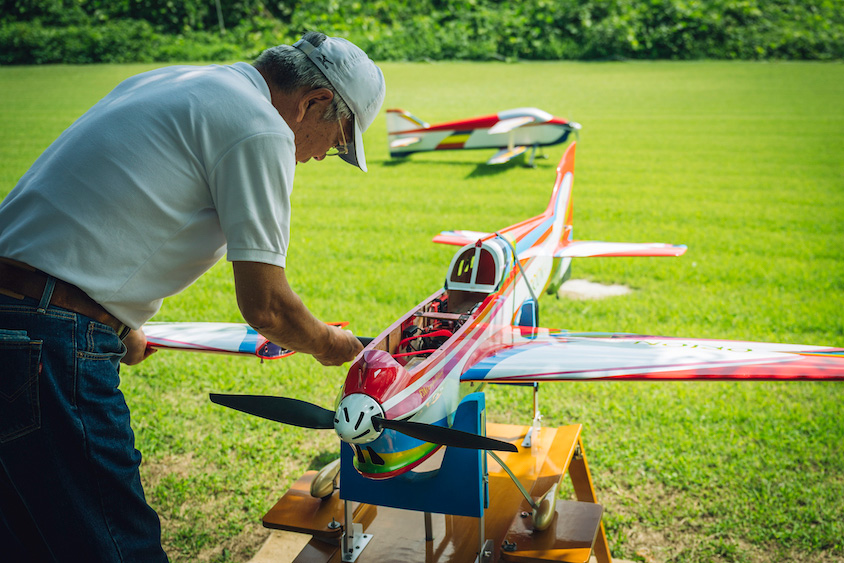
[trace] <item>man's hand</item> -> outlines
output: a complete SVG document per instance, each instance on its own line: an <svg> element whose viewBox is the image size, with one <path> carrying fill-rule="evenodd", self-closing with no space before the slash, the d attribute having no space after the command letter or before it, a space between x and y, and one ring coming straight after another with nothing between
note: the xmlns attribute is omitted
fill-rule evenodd
<svg viewBox="0 0 844 563"><path fill-rule="evenodd" d="M352 360L363 348L361 342L355 337L351 331L329 325L329 345L326 351L321 354L314 354L314 358L322 364L328 366L338 366Z"/></svg>
<svg viewBox="0 0 844 563"><path fill-rule="evenodd" d="M123 341L128 351L120 361L127 365L134 365L140 363L158 350L148 346L146 337L142 330L131 330Z"/></svg>
<svg viewBox="0 0 844 563"><path fill-rule="evenodd" d="M362 345L351 332L326 324L315 317L289 285L283 268L268 264L244 261L234 261L233 268L238 306L244 318L249 325L273 343L294 351L313 355L323 365L336 366L351 360L362 350Z"/></svg>

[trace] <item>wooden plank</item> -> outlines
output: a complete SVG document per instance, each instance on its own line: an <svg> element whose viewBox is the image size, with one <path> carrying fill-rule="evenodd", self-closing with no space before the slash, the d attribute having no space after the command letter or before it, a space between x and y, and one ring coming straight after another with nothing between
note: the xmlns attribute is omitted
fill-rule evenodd
<svg viewBox="0 0 844 563"><path fill-rule="evenodd" d="M302 550L292 563L340 563L342 558L340 549L338 545L327 543L314 537L310 541Z"/></svg>
<svg viewBox="0 0 844 563"><path fill-rule="evenodd" d="M374 536L357 560L362 563L464 563L473 561L478 545L478 519L472 517L436 514L431 515L433 534L433 539L427 542L425 538L424 513L379 506L379 516L366 531Z"/></svg>
<svg viewBox="0 0 844 563"><path fill-rule="evenodd" d="M522 448L521 442L529 427L487 423L487 435L515 444L519 449L518 453L502 452L498 454L505 463L534 497L538 497L545 493L554 483L559 483L563 475L567 471L580 437L582 426L578 424L555 428L542 428L537 436L533 437L530 449ZM503 470L494 460L490 460L489 471L491 475L495 473L506 476Z"/></svg>
<svg viewBox="0 0 844 563"><path fill-rule="evenodd" d="M344 521L344 503L335 492L332 496L325 500L312 497L310 493L310 483L316 475L317 471L308 471L298 480L291 487L283 496L264 516L262 522L265 527L301 533L309 534L322 539L335 539L341 537L343 533L343 526L336 526L332 521L342 525ZM354 514L360 507L358 502L353 502L352 509Z"/></svg>
<svg viewBox="0 0 844 563"><path fill-rule="evenodd" d="M600 525L603 509L601 505L592 503L562 500L557 500L554 520L549 528L541 532L534 531L530 523L530 518L517 513L504 540L512 550L502 549L502 560L517 563L536 563L554 561L573 563L587 563L590 558L595 538Z"/></svg>

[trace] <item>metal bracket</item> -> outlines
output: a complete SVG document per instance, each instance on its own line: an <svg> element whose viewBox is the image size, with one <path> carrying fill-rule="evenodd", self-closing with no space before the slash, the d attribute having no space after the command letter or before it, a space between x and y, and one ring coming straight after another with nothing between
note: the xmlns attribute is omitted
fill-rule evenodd
<svg viewBox="0 0 844 563"><path fill-rule="evenodd" d="M342 562L347 563L355 562L373 536L372 534L364 534L362 524L353 522L353 516L350 502L346 500L344 504L345 520L345 532L343 535L341 543L342 555Z"/></svg>
<svg viewBox="0 0 844 563"><path fill-rule="evenodd" d="M527 432L521 446L528 449L532 445L534 438L538 440L541 427L541 422L542 416L539 409L539 382L533 382L533 419L531 427Z"/></svg>
<svg viewBox="0 0 844 563"><path fill-rule="evenodd" d="M353 531L354 534L352 538L347 538L345 534L342 542L343 548L342 561L345 563L350 563L355 562L371 539L373 538L372 534L364 534L361 529L362 525L357 523L352 526L358 529Z"/></svg>
<svg viewBox="0 0 844 563"><path fill-rule="evenodd" d="M492 540L486 540L481 548L481 550L478 556L475 560L475 563L492 563L494 555L494 548Z"/></svg>
<svg viewBox="0 0 844 563"><path fill-rule="evenodd" d="M537 411L537 413L533 420L530 428L529 428L521 445L524 448L531 448L534 438L538 440L541 428L541 420L542 416Z"/></svg>

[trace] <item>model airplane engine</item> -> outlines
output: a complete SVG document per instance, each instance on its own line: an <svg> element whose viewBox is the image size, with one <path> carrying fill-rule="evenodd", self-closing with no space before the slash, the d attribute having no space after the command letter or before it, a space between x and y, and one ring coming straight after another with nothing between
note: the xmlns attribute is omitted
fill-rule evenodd
<svg viewBox="0 0 844 563"><path fill-rule="evenodd" d="M335 431L343 441L354 444L362 444L372 442L381 435L382 429L371 418L382 419L386 416L381 404L405 385L410 376L409 372L388 353L381 350L367 350L351 367L347 376L342 398L338 406L334 421Z"/></svg>
<svg viewBox="0 0 844 563"><path fill-rule="evenodd" d="M380 435L380 431L376 429L372 420L372 416L383 417L384 413L379 403L371 397L363 393L354 393L344 397L339 404L334 421L334 429L338 436L345 442L356 444L360 444L372 442Z"/></svg>

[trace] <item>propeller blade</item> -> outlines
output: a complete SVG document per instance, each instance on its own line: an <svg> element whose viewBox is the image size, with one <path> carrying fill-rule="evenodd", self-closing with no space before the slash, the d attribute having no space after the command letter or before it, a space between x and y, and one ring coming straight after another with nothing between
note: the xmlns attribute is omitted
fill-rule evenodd
<svg viewBox="0 0 844 563"><path fill-rule="evenodd" d="M432 443L448 446L471 449L518 452L517 447L513 444L495 439L451 428L428 424L406 421L392 420L380 417L373 416L372 420L377 430L384 428L395 430L413 438Z"/></svg>
<svg viewBox="0 0 844 563"><path fill-rule="evenodd" d="M210 400L217 404L267 419L299 427L318 429L329 429L334 427L334 412L311 403L291 398L255 395L242 395L220 394L210 393Z"/></svg>

